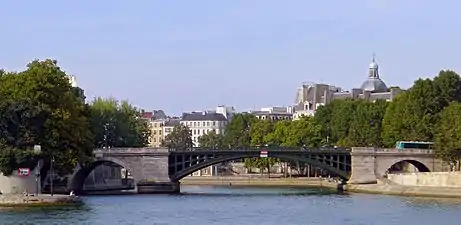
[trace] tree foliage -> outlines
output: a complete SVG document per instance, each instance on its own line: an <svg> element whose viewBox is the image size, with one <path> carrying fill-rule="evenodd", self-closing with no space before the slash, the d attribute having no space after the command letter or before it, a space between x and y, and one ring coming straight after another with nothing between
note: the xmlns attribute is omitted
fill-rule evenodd
<svg viewBox="0 0 461 225"><path fill-rule="evenodd" d="M452 102L461 100L461 80L458 74L452 71L440 71L438 75L433 79L418 79L410 89L404 93L398 96L395 100L390 103L383 120L383 128L382 137L385 146L391 147L398 140L429 141L433 141L437 131L436 126L439 120L440 112Z"/></svg>
<svg viewBox="0 0 461 225"><path fill-rule="evenodd" d="M113 125L117 130L108 130L115 135L110 136L110 146L125 146L136 147L145 146L149 130L146 123L139 120L139 111L124 101L115 107L110 111L112 100L98 99L91 105L87 105L83 89L71 85L68 75L58 66L57 61L48 59L43 61L35 60L29 63L24 71L16 72L8 72L0 69L0 170L4 175L8 175L18 168L26 166L32 169L39 158L47 162L54 158L56 170L62 174L68 174L74 169L77 163L83 163L92 159L94 146L102 146L104 133L101 124L106 124L110 121L109 125ZM40 145L42 150L40 154L33 153L34 145Z"/></svg>
<svg viewBox="0 0 461 225"><path fill-rule="evenodd" d="M18 156L31 149L38 144L42 146L43 151L41 157L48 159L54 157L58 168L65 172L70 171L77 162L87 160L92 154L92 135L87 117L85 113L86 108L84 100L70 84L67 74L59 68L56 61L52 60L39 61L35 60L27 65L26 70L16 73L4 73L0 78L0 123L2 135L0 139L2 150L8 152L3 155L2 163L13 154L20 161L25 161L23 157ZM10 171L16 169L14 164L2 165L2 172L6 174Z"/></svg>
<svg viewBox="0 0 461 225"><path fill-rule="evenodd" d="M150 133L151 132L147 121L141 117L140 110L130 104L126 101L119 102L118 100L111 98L103 99L105 98L97 98L90 104L91 114L91 126L94 136L94 145L99 148L106 147L143 147L148 145Z"/></svg>
<svg viewBox="0 0 461 225"><path fill-rule="evenodd" d="M214 149L221 149L225 147L224 143L223 142L223 135L221 134L217 134L215 130L211 130L211 131L203 135L198 138L199 145L201 148Z"/></svg>
<svg viewBox="0 0 461 225"><path fill-rule="evenodd" d="M173 128L173 131L165 137L165 141L164 139L162 146L172 149L181 150L189 149L193 147L192 134L191 130L186 126L182 124L179 124Z"/></svg>
<svg viewBox="0 0 461 225"><path fill-rule="evenodd" d="M438 151L438 155L443 159L447 161L452 162L458 161L461 157L461 102L454 102L442 110L439 123L437 125L437 130L435 140L435 145Z"/></svg>

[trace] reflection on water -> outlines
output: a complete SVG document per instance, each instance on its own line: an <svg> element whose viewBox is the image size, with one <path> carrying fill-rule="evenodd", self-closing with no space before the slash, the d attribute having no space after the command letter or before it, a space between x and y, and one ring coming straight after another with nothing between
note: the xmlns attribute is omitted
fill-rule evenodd
<svg viewBox="0 0 461 225"><path fill-rule="evenodd" d="M84 198L85 205L74 207L12 209L0 210L0 224L89 224L93 225L124 224L185 224L189 225L218 224L233 224L246 225L265 224L269 225L276 224L329 224L333 225L340 224L350 225L361 224L383 225L398 224L441 224L445 225L459 224L459 214L461 207L461 199L444 199L410 198L391 196L360 194L339 194L329 189L309 188L281 188L227 187L183 186L183 194L173 195L141 195L119 196L89 196Z"/></svg>

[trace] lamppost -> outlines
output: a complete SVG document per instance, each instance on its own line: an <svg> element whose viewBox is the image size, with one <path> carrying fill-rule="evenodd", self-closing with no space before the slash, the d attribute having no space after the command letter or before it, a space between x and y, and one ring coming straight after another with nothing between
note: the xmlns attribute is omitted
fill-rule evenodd
<svg viewBox="0 0 461 225"><path fill-rule="evenodd" d="M37 163L36 177L36 193L37 195L40 194L40 177L41 163L41 159L39 159ZM34 148L34 153L37 155L41 154L41 146L39 145L35 145Z"/></svg>
<svg viewBox="0 0 461 225"><path fill-rule="evenodd" d="M54 172L53 166L54 160L54 156L52 156L52 158L50 162L50 174L51 172L50 179L50 193L52 197L53 195L53 188Z"/></svg>

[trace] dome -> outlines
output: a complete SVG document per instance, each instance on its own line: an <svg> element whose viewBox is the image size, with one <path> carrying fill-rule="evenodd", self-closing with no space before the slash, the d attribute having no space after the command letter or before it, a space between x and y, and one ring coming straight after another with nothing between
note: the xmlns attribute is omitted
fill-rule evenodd
<svg viewBox="0 0 461 225"><path fill-rule="evenodd" d="M384 92L388 91L388 88L386 84L379 78L369 77L367 80L362 83L361 88L363 91L380 92Z"/></svg>

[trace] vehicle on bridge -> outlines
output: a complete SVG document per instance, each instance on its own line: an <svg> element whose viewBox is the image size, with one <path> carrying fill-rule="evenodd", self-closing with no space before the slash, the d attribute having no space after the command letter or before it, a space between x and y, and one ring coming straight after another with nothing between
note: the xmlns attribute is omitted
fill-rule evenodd
<svg viewBox="0 0 461 225"><path fill-rule="evenodd" d="M408 149L433 149L434 143L432 142L428 142L410 141L399 141L397 142L396 143L396 149L401 149L399 150Z"/></svg>

